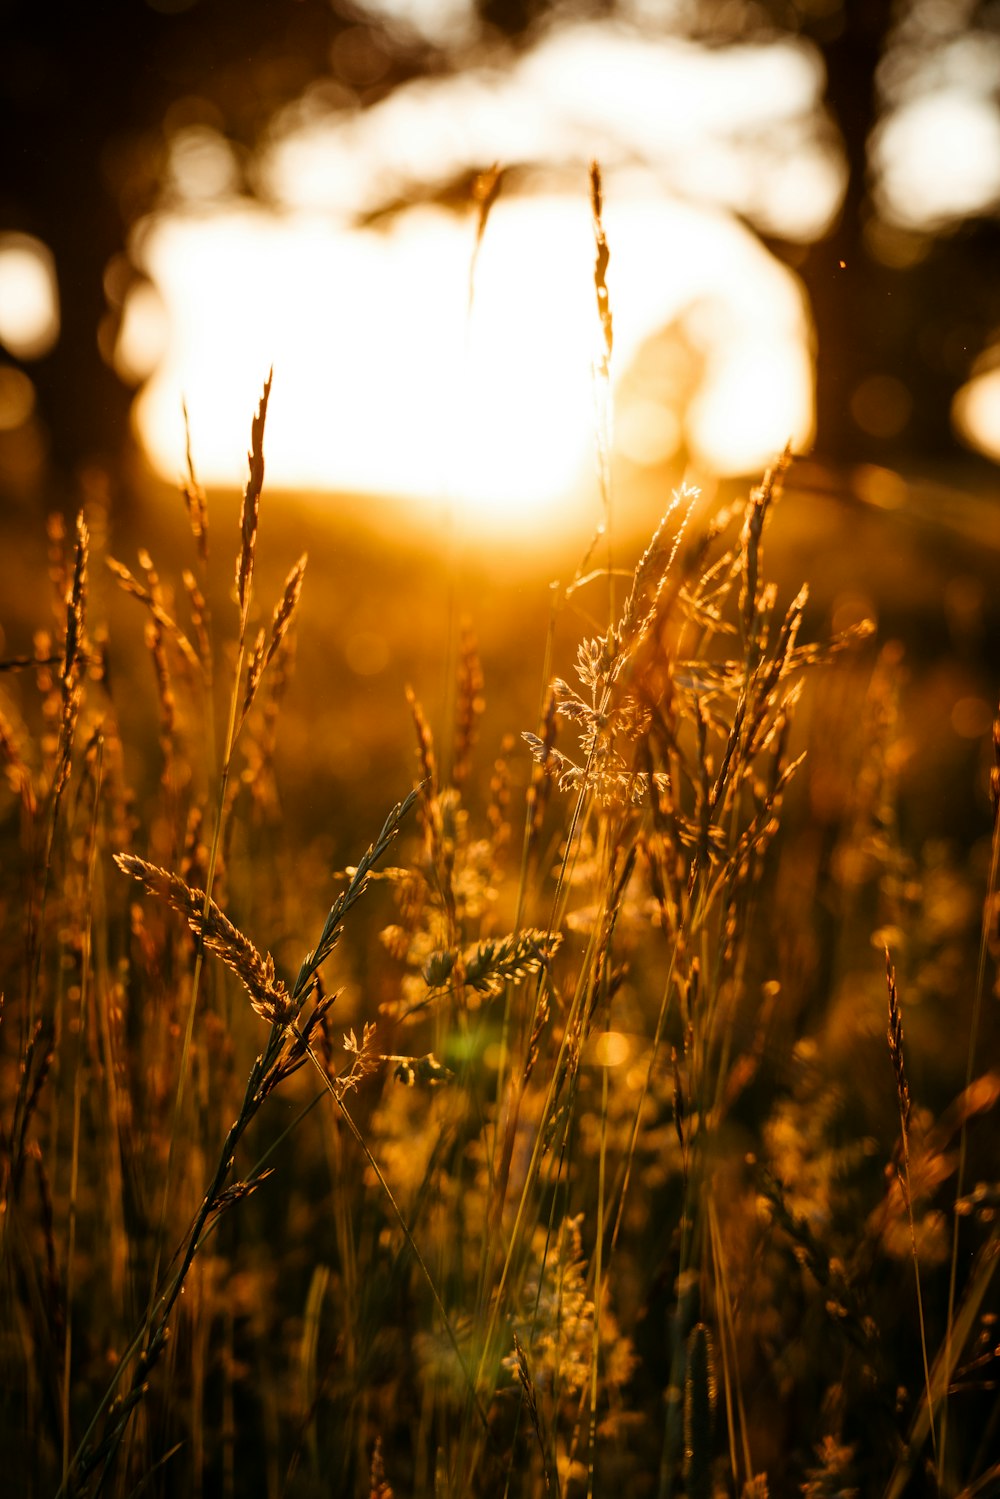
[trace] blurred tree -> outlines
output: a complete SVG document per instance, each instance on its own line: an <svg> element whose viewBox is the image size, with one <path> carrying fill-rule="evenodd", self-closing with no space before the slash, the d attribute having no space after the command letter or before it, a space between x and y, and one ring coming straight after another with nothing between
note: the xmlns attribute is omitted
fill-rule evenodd
<svg viewBox="0 0 1000 1499"><path fill-rule="evenodd" d="M461 68L490 39L501 48L526 46L544 27L611 15L645 33L685 35L708 46L752 45L795 34L818 49L826 69L825 106L846 167L846 194L835 225L812 246L769 243L802 277L812 306L818 346L818 450L840 461L947 458L957 450L949 422L950 399L1000 325L1000 225L989 204L913 223L894 222L872 162L887 118L925 89L961 82L971 46L995 73L983 96L996 100L1000 63L1000 5L990 0L571 0L442 0L441 10L468 12L451 41L416 23L435 9L424 0L129 0L57 9L52 0L0 0L0 131L6 147L0 183L0 229L33 233L53 251L60 286L62 333L52 353L24 367L35 384L57 462L67 471L89 454L113 451L125 431L129 393L109 367L115 324L131 272L123 252L130 229L161 192L171 133L184 124L206 124L234 145L241 191L254 191L252 151L277 111L325 79L343 101L366 106L414 75Z"/></svg>
<svg viewBox="0 0 1000 1499"><path fill-rule="evenodd" d="M975 81L972 54L977 49L994 82L986 92L995 107L1000 99L1000 5L972 0L699 0L681 7L691 18L690 33L714 46L795 33L818 47L826 70L825 106L839 135L846 166L846 189L841 209L829 232L803 255L801 247L770 242L770 248L794 268L806 286L817 334L817 450L835 461L943 460L955 454L957 444L950 423L951 398L1000 328L1000 225L997 200L969 213L920 220L920 203L914 202L912 225L896 223L874 160L889 114L932 89L954 89Z"/></svg>
<svg viewBox="0 0 1000 1499"><path fill-rule="evenodd" d="M959 450L950 419L951 399L985 349L1000 337L1000 281L995 274L1000 248L1000 190L992 201L922 219L916 202L911 222L895 223L874 162L888 116L933 90L959 92L971 84L995 117L994 157L1000 128L1000 6L996 0L594 0L566 5L557 0L474 0L480 18L510 38L518 38L547 21L611 15L646 31L683 35L710 47L749 46L797 36L818 50L825 69L824 105L846 169L846 191L837 219L822 238L807 248L776 241L751 223L773 252L799 274L808 294L817 336L817 453L836 462L947 461Z"/></svg>
<svg viewBox="0 0 1000 1499"><path fill-rule="evenodd" d="M60 298L61 336L46 357L22 364L33 382L56 469L65 477L87 458L114 455L127 432L131 393L110 367L116 320L131 275L125 252L129 230L156 200L166 159L171 122L207 121L244 152L245 161L277 110L299 96L312 81L331 77L331 49L342 32L359 24L360 10L338 0L103 0L96 4L57 5L54 0L0 0L0 138L4 145L0 182L0 231L22 231L44 242L54 255ZM427 66L426 48L393 49L382 88Z"/></svg>

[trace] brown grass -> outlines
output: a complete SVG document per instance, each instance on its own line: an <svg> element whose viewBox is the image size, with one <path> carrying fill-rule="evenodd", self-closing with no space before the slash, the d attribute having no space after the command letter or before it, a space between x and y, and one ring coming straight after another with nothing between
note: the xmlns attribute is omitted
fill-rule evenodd
<svg viewBox="0 0 1000 1499"><path fill-rule="evenodd" d="M34 650L9 657L2 717L5 1005L0 1022L2 1440L12 1491L26 1494L473 1495L698 1494L986 1492L994 1442L996 1183L984 1137L1000 1087L974 1063L995 963L996 833L981 933L971 869L939 848L906 847L898 652L870 659L867 626L825 633L807 591L769 576L770 535L792 459L786 452L746 498L712 511L691 488L674 495L615 599L610 558L556 590L537 723L484 749L489 672L470 625L455 631L453 711L444 722L409 689L416 773L357 862L336 875L316 824L283 811L281 735L292 690L311 712L326 683L292 678L293 646L308 591L303 554L265 611L255 599L269 378L253 423L232 598L217 603L208 508L189 449L183 489L193 554L176 590L147 553L109 568L148 626L157 722L138 746L122 742L113 652L91 603L88 520L50 542L59 621ZM600 171L590 176L605 396L613 333ZM348 804L323 808L345 846L367 842ZM962 995L975 992L967 1051L951 1045ZM496 172L479 188L476 247L501 180ZM879 966L872 940L887 951L889 1087ZM997 800L1000 730L980 790ZM890 936L907 994L906 1050ZM129 768L152 761L158 772L131 786ZM601 478L610 538L611 472Z"/></svg>

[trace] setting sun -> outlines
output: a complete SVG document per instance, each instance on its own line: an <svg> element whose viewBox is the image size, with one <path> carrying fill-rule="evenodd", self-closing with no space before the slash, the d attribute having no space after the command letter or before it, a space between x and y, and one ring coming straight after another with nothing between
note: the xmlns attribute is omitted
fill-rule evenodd
<svg viewBox="0 0 1000 1499"><path fill-rule="evenodd" d="M158 472L172 480L183 465L182 399L190 412L196 463L207 482L239 483L246 411L268 367L276 368L268 473L275 484L315 493L356 492L433 505L478 531L556 527L567 506L593 497L595 429L592 369L599 331L594 295L594 243L586 187L587 160L597 155L603 168L615 347L611 369L620 455L642 467L671 460L708 475L749 473L789 441L806 446L813 430L812 328L802 287L737 214L791 243L805 243L830 225L843 189L841 167L815 120L823 73L811 51L793 42L711 50L666 37L649 44L619 27L588 22L542 36L504 71L486 66L405 84L365 110L332 109L308 97L276 120L253 167L264 201L239 197L239 162L223 135L204 124L187 124L170 138L167 200L135 232L131 254L146 276L126 303L115 361L132 380L151 375L134 412L139 435ZM480 245L470 312L474 213L435 202L442 174L469 177L493 161L512 164ZM693 373L683 388L638 392L628 377L635 358L656 344L685 344ZM608 86L595 93L591 79L603 68Z"/></svg>
<svg viewBox="0 0 1000 1499"><path fill-rule="evenodd" d="M275 485L319 492L351 491L450 505L479 530L518 520L547 528L593 479L594 407L591 372L598 331L593 285L593 237L585 193L575 198L551 196L501 200L489 223L478 263L471 317L467 300L474 230L469 219L434 208L410 209L382 229L335 228L317 215L273 216L245 208L152 221L139 250L166 306L168 339L161 364L136 405L138 430L159 472L174 478L183 464L182 398L187 403L198 470L209 483L234 482L240 473L246 412L268 367L276 371L270 430L269 475ZM702 309L705 375L688 414L650 406L622 415L631 426L687 421L692 459L715 472L743 472L763 462L788 439L807 441L811 418L808 322L797 285L748 233L716 211L686 208L632 192L606 207L615 338L613 374L627 369L640 347L693 307ZM121 358L135 363L145 324L138 314L126 327Z"/></svg>

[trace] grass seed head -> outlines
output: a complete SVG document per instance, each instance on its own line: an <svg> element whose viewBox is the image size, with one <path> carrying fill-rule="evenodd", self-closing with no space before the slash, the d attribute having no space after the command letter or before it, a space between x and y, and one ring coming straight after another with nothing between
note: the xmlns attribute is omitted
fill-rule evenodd
<svg viewBox="0 0 1000 1499"><path fill-rule="evenodd" d="M885 950L886 974L888 997L888 1046L896 1080L902 1130L905 1139L908 1134L911 1112L911 1101L905 1067L903 1029L900 1003L896 983L895 973L888 946Z"/></svg>
<svg viewBox="0 0 1000 1499"><path fill-rule="evenodd" d="M604 361L606 365L610 360L613 347L613 324L606 275L610 260L610 254L603 224L603 192L601 170L597 160L591 162L589 170L592 214L596 252L595 257L594 280L598 310L604 342Z"/></svg>
<svg viewBox="0 0 1000 1499"><path fill-rule="evenodd" d="M114 860L123 871L142 883L149 892L169 905L183 917L208 950L216 953L241 981L249 994L253 1011L272 1024L287 1024L293 1017L294 1006L283 982L276 977L274 961L269 952L263 957L253 944L202 891L188 885L176 875L132 855L118 854Z"/></svg>
<svg viewBox="0 0 1000 1499"><path fill-rule="evenodd" d="M273 369L265 382L257 413L252 422L251 445L248 455L249 475L241 507L240 520L241 542L236 571L236 588L243 626L247 618L257 542L259 510L264 478L263 438L273 374Z"/></svg>

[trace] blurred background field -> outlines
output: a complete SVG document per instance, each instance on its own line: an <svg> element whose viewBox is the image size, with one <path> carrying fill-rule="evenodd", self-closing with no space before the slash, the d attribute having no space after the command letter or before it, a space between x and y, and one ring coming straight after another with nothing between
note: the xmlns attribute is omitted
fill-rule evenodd
<svg viewBox="0 0 1000 1499"><path fill-rule="evenodd" d="M359 826L369 827L386 800L406 789L414 769L404 688L413 686L443 731L453 691L455 636L464 622L475 632L485 669L484 754L534 721L540 700L547 634L553 628L558 668L566 673L580 633L592 619L592 598L556 606L559 585L572 579L601 515L596 495L559 537L523 544L516 535L483 542L439 511L417 517L399 501L330 496L324 503L268 486L261 519L261 592L276 597L288 569L303 549L309 554L294 672L283 704L277 763L282 805L297 826L314 830L327 808L338 859L346 859ZM912 756L904 781L914 838L951 831L970 838L982 824L1000 621L1000 511L991 492L916 479L871 466L848 471L802 461L793 467L786 501L774 520L768 559L786 596L808 579L810 624L827 634L869 617L877 623L880 640L899 642ZM109 551L134 568L137 548L147 547L174 588L194 557L179 489L147 479L111 505L105 489L89 512ZM7 511L1 565L6 655L30 655L35 631L53 622L43 583L48 565L44 516ZM110 575L95 571L92 607L108 626L111 672L129 688L119 706L127 741L144 746L156 720L156 684L132 601L122 595ZM237 533L239 496L212 491L213 613L219 621L232 611L229 557ZM631 489L618 535L622 567L634 561L670 493L657 475ZM131 767L136 780L155 787L161 766L150 744ZM703 508L746 494L748 483L733 479L710 487ZM180 732L196 732L181 711Z"/></svg>
<svg viewBox="0 0 1000 1499"><path fill-rule="evenodd" d="M1000 130L995 81L1000 40L990 5L941 0L912 5L839 3L524 4L509 0L235 5L182 0L106 6L49 24L47 8L7 1L0 97L8 156L0 189L0 444L8 634L29 628L45 514L95 501L121 560L184 543L170 489L185 471L185 401L194 461L221 519L242 483L248 416L272 364L266 531L291 560L307 547L328 581L310 613L342 723L324 736L332 776L369 784L362 769L406 680L444 701L446 664L420 649L472 605L497 705L521 671L548 582L572 571L602 516L595 461L593 257L585 179L589 159L602 162L613 318L614 533L624 552L650 532L673 485L744 483L789 442L813 460L781 525L819 611L850 599L940 650L987 651L993 638L1000 403L995 367ZM477 240L476 181L490 232Z"/></svg>

